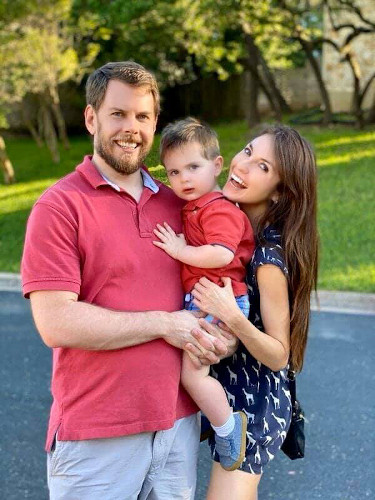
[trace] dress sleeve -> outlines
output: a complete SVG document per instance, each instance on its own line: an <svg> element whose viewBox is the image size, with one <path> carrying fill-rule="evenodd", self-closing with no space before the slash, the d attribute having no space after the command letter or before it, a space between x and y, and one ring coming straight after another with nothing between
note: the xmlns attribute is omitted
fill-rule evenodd
<svg viewBox="0 0 375 500"><path fill-rule="evenodd" d="M77 222L67 215L50 205L38 202L34 207L28 220L21 270L24 296L28 298L30 292L38 290L60 290L71 291L79 294L81 282L80 261L78 246L78 235Z"/></svg>
<svg viewBox="0 0 375 500"><path fill-rule="evenodd" d="M288 274L288 270L285 264L285 261L282 254L282 250L280 246L276 244L272 246L258 246L255 251L253 256L252 267L255 274L258 267L263 265L270 264L279 267L285 276L289 275Z"/></svg>

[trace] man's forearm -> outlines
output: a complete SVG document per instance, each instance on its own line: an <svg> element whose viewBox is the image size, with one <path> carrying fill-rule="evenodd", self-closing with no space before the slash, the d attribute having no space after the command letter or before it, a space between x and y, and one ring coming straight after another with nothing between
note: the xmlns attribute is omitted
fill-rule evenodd
<svg viewBox="0 0 375 500"><path fill-rule="evenodd" d="M199 327L198 320L190 313L186 311L171 313L160 311L134 312L123 312L111 310L77 300L77 295L69 292L41 292L32 292L31 300L34 319L38 330L45 343L51 347L66 347L93 350L107 350L128 347L161 338L174 345L181 348L187 343L195 340L191 334L191 329Z"/></svg>
<svg viewBox="0 0 375 500"><path fill-rule="evenodd" d="M67 347L91 350L108 350L132 346L160 338L170 333L170 329L173 322L168 313L155 311L145 312L117 312L79 301L69 301L65 304L62 304L48 312L45 310L38 313L33 304L34 317L37 327L45 343L51 347Z"/></svg>

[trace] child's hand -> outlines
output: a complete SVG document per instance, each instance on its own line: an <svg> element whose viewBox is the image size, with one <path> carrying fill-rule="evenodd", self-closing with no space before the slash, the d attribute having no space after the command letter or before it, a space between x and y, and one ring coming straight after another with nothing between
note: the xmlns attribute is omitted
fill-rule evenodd
<svg viewBox="0 0 375 500"><path fill-rule="evenodd" d="M176 234L172 228L164 221L164 225L157 224L157 229L154 229L154 234L162 241L153 241L154 245L164 250L168 254L175 259L179 260L179 256L183 250L187 245L185 238L183 234Z"/></svg>

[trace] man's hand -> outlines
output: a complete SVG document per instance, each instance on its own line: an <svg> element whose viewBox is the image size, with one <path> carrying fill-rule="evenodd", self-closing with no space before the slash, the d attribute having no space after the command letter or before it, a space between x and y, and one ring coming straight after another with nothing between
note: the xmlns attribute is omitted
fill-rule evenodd
<svg viewBox="0 0 375 500"><path fill-rule="evenodd" d="M157 224L157 229L154 229L154 233L161 241L153 241L154 245L162 249L169 255L175 259L179 261L179 256L183 250L187 245L185 238L183 234L176 234L172 228L164 221L164 225Z"/></svg>
<svg viewBox="0 0 375 500"><path fill-rule="evenodd" d="M195 329L191 332L195 339L199 342L200 346L198 349L196 345L190 343L186 344L185 349L188 353L194 364L198 368L203 365L209 365L218 363L220 360L233 355L238 346L238 338L229 331L223 323L216 325L208 322L203 318L199 320L200 329ZM215 347L215 352L209 349L206 349L207 335L216 340L210 342L213 342Z"/></svg>
<svg viewBox="0 0 375 500"><path fill-rule="evenodd" d="M200 329L199 317L199 313L183 310L178 312L169 313L169 318L172 323L168 325L167 329L168 333L163 336L164 340L170 344L181 349L185 349L186 344L191 344L196 350L194 351L205 355L209 352L215 353L217 340L216 338L205 331ZM199 330L198 340L191 332ZM220 347L219 350L221 352Z"/></svg>

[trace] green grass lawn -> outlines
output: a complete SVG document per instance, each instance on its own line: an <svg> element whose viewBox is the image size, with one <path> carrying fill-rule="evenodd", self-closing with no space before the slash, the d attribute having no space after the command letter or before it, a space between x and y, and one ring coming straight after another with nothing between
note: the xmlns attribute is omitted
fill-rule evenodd
<svg viewBox="0 0 375 500"><path fill-rule="evenodd" d="M313 126L299 126L298 130L313 143L317 154L319 170L319 227L321 239L321 261L319 279L319 288L334 290L346 290L375 292L375 261L374 257L375 235L375 129L356 131L346 127L336 127L332 129L324 129ZM72 137L72 148L68 151L61 151L62 162L58 165L52 164L47 150L38 148L30 139L7 139L8 153L16 170L17 184L10 186L0 185L0 271L18 272L26 221L32 204L44 190L80 162L83 155L91 152L91 145L89 137ZM216 125L226 166L221 176L221 182L225 179L230 158L243 147L249 137L249 133L244 122ZM159 141L158 136L147 162L155 176L165 181L164 170L158 166L157 148Z"/></svg>

